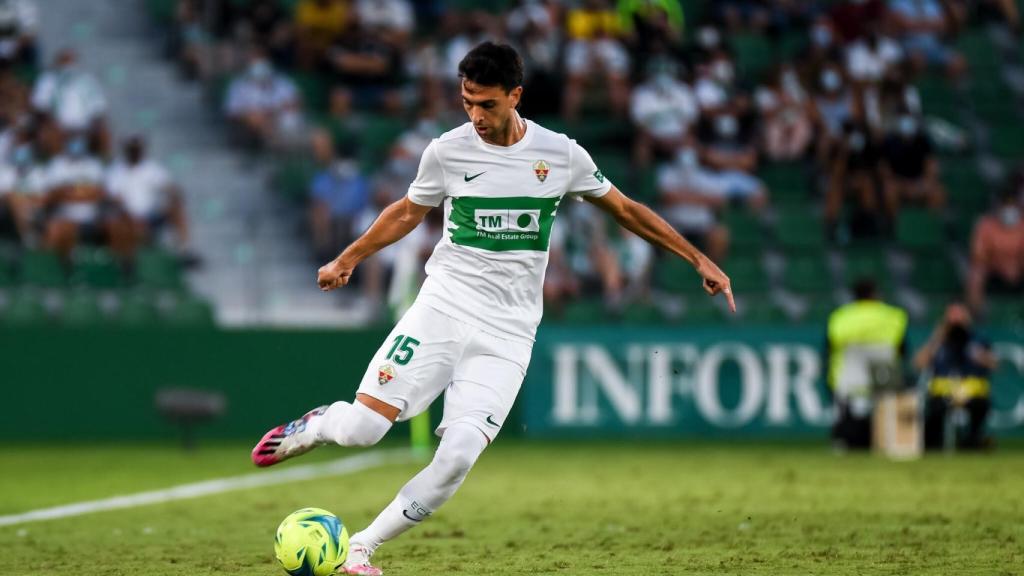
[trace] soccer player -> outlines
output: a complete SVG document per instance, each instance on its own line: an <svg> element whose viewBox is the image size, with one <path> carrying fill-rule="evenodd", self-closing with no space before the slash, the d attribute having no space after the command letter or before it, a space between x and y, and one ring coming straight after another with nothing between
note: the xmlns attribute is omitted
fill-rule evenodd
<svg viewBox="0 0 1024 576"><path fill-rule="evenodd" d="M252 457L257 466L269 466L328 443L350 446L376 445L396 420L406 420L424 411L444 391L444 415L436 432L442 439L430 464L416 475L367 528L352 535L350 552L342 570L345 574L381 575L368 561L378 547L427 518L453 495L487 445L495 439L515 400L530 360L535 333L542 316L542 289L552 223L562 201L578 196L613 216L620 225L691 263L702 278L704 290L712 296L722 292L735 312L729 277L649 208L626 197L604 177L587 152L572 140L520 117L516 110L522 94L523 62L512 47L486 42L472 49L459 64L463 105L471 121L433 140L423 153L417 175L404 198L387 207L367 231L318 272L318 284L324 292L346 285L359 262L410 233L432 208L444 204L446 230L426 265L427 278L416 300L369 363L353 403L340 402L314 409L299 419L270 430L253 449Z"/></svg>

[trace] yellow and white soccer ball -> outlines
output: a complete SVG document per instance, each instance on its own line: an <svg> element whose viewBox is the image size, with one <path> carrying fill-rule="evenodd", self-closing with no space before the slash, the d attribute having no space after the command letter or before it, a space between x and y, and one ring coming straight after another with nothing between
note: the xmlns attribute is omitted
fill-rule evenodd
<svg viewBox="0 0 1024 576"><path fill-rule="evenodd" d="M347 530L339 518L326 510L315 508L303 508L287 516L277 529L274 548L276 557L283 568L292 576L325 576L335 573L336 569L344 563L349 549L349 536Z"/></svg>

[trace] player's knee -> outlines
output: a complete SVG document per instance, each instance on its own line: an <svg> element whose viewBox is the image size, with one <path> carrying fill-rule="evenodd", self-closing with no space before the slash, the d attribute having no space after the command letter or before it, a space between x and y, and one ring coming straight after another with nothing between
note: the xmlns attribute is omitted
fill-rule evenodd
<svg viewBox="0 0 1024 576"><path fill-rule="evenodd" d="M477 460L487 444L486 436L473 426L465 426L453 426L446 431L442 442L435 455L434 464L443 482L450 483L457 483L463 480Z"/></svg>

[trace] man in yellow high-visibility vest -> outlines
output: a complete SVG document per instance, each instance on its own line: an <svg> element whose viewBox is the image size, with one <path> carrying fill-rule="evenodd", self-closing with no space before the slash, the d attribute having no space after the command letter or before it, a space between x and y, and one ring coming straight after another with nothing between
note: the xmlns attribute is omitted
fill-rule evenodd
<svg viewBox="0 0 1024 576"><path fill-rule="evenodd" d="M829 316L827 333L828 383L834 399L835 417L832 434L837 447L849 449L866 449L871 447L872 430L873 394L880 378L884 379L886 370L890 378L899 379L898 385L902 385L902 366L906 353L906 332L908 321L907 313L900 308L886 304L878 299L875 284L870 280L860 280L853 286L854 301L838 308Z"/></svg>

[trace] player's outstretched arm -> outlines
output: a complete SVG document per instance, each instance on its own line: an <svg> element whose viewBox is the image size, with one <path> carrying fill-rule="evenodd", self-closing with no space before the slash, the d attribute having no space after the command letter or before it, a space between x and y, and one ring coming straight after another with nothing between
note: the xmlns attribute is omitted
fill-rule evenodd
<svg viewBox="0 0 1024 576"><path fill-rule="evenodd" d="M423 219L431 207L417 204L404 197L384 209L368 230L345 249L338 257L321 267L318 272L318 283L322 291L328 291L347 284L355 267L366 258L409 234Z"/></svg>
<svg viewBox="0 0 1024 576"><path fill-rule="evenodd" d="M681 257L691 263L702 278L704 290L712 296L722 292L725 296L731 311L735 312L735 305L730 279L721 271L719 267L696 248L650 208L623 195L616 187L612 186L609 192L599 197L584 196L585 199L612 216L620 225L636 234L648 242Z"/></svg>

